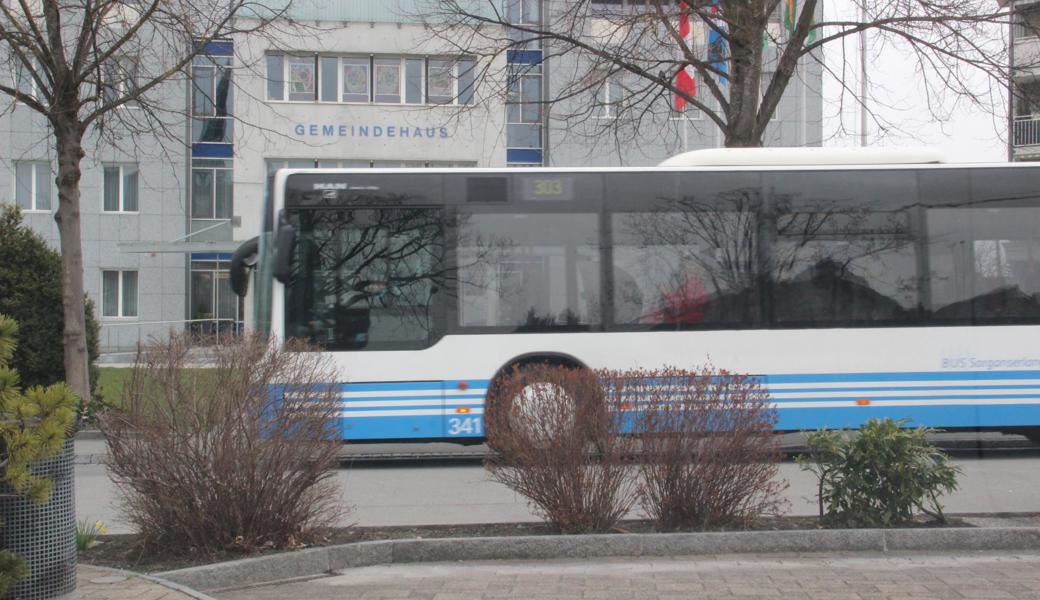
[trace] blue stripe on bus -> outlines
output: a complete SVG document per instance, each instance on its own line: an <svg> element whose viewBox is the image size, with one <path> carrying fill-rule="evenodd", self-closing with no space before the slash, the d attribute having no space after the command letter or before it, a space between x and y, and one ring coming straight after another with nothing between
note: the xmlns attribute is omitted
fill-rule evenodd
<svg viewBox="0 0 1040 600"><path fill-rule="evenodd" d="M839 387L793 388L769 389L772 394L830 392L853 392L860 393L890 391L935 391L1004 390L1040 389L1040 383L1036 384L1004 385L958 385L944 386L940 385L932 386L891 386Z"/></svg>
<svg viewBox="0 0 1040 600"><path fill-rule="evenodd" d="M778 419L775 430L810 430L822 428L836 429L843 428L857 428L870 419L890 417L894 419L908 419L907 426L954 427L978 427L1033 426L1040 424L1040 405L933 405L892 407L878 406L854 406L846 408L794 409L778 409Z"/></svg>
<svg viewBox="0 0 1040 600"><path fill-rule="evenodd" d="M409 416L355 419L344 418L340 419L342 434L344 439L355 440L388 439L425 439L445 437L445 417L437 415L426 415L424 416Z"/></svg>
<svg viewBox="0 0 1040 600"><path fill-rule="evenodd" d="M442 390L452 390L459 389L459 384L466 384L467 389L484 389L490 384L490 380L449 380L445 381L429 381L387 382L361 383L340 383L341 390L345 392L372 391Z"/></svg>
<svg viewBox="0 0 1040 600"><path fill-rule="evenodd" d="M791 374L767 375L761 376L766 384L791 383L816 383L837 382L934 381L997 380L1034 379L1040 378L1040 371L959 371L957 372L894 372L858 373Z"/></svg>
<svg viewBox="0 0 1040 600"><path fill-rule="evenodd" d="M434 395L413 395L391 396L351 396L342 398L342 402L348 404L353 402L384 401L421 400L433 400L449 402L456 399L481 399L486 397L484 393L476 394L454 394L446 396L440 394Z"/></svg>
<svg viewBox="0 0 1040 600"><path fill-rule="evenodd" d="M889 400L983 400L1006 399L1033 399L1040 398L1040 394L976 394L972 395L928 395L906 396L875 396L867 399L880 401ZM853 396L845 396L841 397L794 397L772 398L779 404L787 402L816 402L839 401L854 401L859 398Z"/></svg>

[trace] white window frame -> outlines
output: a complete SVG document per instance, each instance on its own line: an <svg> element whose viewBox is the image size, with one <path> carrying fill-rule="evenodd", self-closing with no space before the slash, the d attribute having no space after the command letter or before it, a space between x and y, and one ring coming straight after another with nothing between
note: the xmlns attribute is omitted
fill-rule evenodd
<svg viewBox="0 0 1040 600"><path fill-rule="evenodd" d="M106 103L110 100L106 96L111 92L117 98L131 93L138 85L140 77L140 62L137 58L130 56L117 56L110 59L118 65L118 73L128 73L129 77L112 82L109 78L113 72L106 67L102 67L102 101ZM120 105L119 108L140 108L136 100L130 100Z"/></svg>
<svg viewBox="0 0 1040 600"><path fill-rule="evenodd" d="M597 91L595 101L596 103L595 108L597 113L592 116L599 119L616 119L618 116L617 104L623 100L626 95L624 86L614 77L606 76L603 80L602 84ZM621 97L616 99L612 98L611 89L615 86L620 89Z"/></svg>
<svg viewBox="0 0 1040 600"><path fill-rule="evenodd" d="M140 181L140 169L138 163L103 163L102 168L101 205L101 212L104 214L139 214L141 198L140 192L141 188ZM104 171L109 168L118 168L118 188L117 192L118 204L118 210L105 210L105 180ZM126 210L125 205L125 169L132 168L136 170L138 175L137 182L137 209L133 210Z"/></svg>
<svg viewBox="0 0 1040 600"><path fill-rule="evenodd" d="M48 208L38 208L39 192L37 188L37 183L39 175L37 171L42 168L46 168L48 176L52 174L51 166L49 162L45 161L24 160L26 161L14 161L14 175L12 178L13 187L12 194L12 202L16 207L18 204L17 197L18 181L17 177L18 169L18 165L25 164L30 164L32 175L30 185L30 194L31 206L27 208L22 208L22 212L41 213L48 213L53 212L54 198L53 191L50 191L50 196L47 200Z"/></svg>
<svg viewBox="0 0 1040 600"><path fill-rule="evenodd" d="M371 103L394 106L407 104L405 102L406 87L405 83L406 75L406 68L405 57L401 56L373 56L370 62L371 92ZM378 65L376 62L382 60L397 60L398 82L398 88L397 93L399 98L399 102L394 102L380 101L376 100L376 96L380 95L376 74L377 67L381 66L385 67L389 65Z"/></svg>
<svg viewBox="0 0 1040 600"><path fill-rule="evenodd" d="M12 78L15 89L19 91L23 91L20 85L19 77L23 70L28 78L29 89L27 95L35 99L39 99L41 95L39 87L37 82L30 71L19 61L15 63ZM33 69L38 71L39 67L33 59L34 64Z"/></svg>
<svg viewBox="0 0 1040 600"><path fill-rule="evenodd" d="M313 103L326 104L405 106L472 106L476 104L476 89L471 91L473 98L469 104L463 104L460 100L460 83L461 65L463 61L471 61L476 69L477 58L467 56L441 55L424 56L410 55L370 55L348 54L336 55L325 53L312 54L287 52L276 54L282 58L282 98L267 97L265 101L299 104ZM290 62L294 59L298 61L302 59L315 60L315 97L305 100L290 99ZM367 100L348 101L344 99L346 80L344 75L345 59L367 61ZM398 65L398 102L378 101L375 77L378 60L396 60ZM450 73L451 81L451 102L429 102L430 65L431 61L441 61L451 63ZM321 62L323 58L337 60L336 100L321 100ZM407 102L408 84L408 63L411 59L421 61L419 88L421 97L418 103ZM270 78L269 72L265 76L265 82ZM474 89L477 84L474 72Z"/></svg>
<svg viewBox="0 0 1040 600"><path fill-rule="evenodd" d="M230 212L231 213L228 217L220 217L216 216L217 196L217 172L221 171L226 172L233 173L233 166L194 165L194 161L191 167L191 177L189 177L189 197L188 208L189 218L193 221L202 221L225 222L231 220L234 215L234 183L232 179L231 203ZM196 170L203 171L209 171L211 176L210 194L211 198L211 208L214 216L210 217L198 216L194 215L194 173ZM216 160L229 163L232 162L232 159L200 159L197 158L193 160Z"/></svg>
<svg viewBox="0 0 1040 600"><path fill-rule="evenodd" d="M135 269L128 269L108 268L101 270L101 294L100 294L102 318L109 320L131 320L139 318L140 310L140 285L141 281L140 272ZM108 315L104 314L105 306L104 302L105 290L105 273L114 272L118 273L116 294L117 308L117 315ZM124 277L125 273L135 273L137 277L137 286L135 302L136 314L132 315L125 315L124 298Z"/></svg>
<svg viewBox="0 0 1040 600"><path fill-rule="evenodd" d="M350 104L355 105L370 104L374 103L374 72L372 56L348 55L343 55L338 57L338 88L337 101L342 104ZM363 60L367 61L366 72L367 70L366 87L367 100L363 101L348 101L343 99L345 92L346 78L344 74L344 69L346 65L343 59L359 60Z"/></svg>

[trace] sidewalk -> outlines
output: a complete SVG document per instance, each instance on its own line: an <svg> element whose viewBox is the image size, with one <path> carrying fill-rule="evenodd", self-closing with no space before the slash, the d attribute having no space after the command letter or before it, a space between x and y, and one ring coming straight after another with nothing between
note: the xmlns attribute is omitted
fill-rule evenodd
<svg viewBox="0 0 1040 600"><path fill-rule="evenodd" d="M723 555L674 558L475 562L380 566L353 569L343 574L304 581L213 593L220 600L329 600L345 598L431 600L486 600L510 598L575 600L580 599L685 599L694 598L731 599L765 598L786 599L881 599L1040 598L1040 553L870 554Z"/></svg>
<svg viewBox="0 0 1040 600"><path fill-rule="evenodd" d="M189 590L177 589L124 572L85 565L79 565L77 571L77 589L80 600L205 600L211 597Z"/></svg>

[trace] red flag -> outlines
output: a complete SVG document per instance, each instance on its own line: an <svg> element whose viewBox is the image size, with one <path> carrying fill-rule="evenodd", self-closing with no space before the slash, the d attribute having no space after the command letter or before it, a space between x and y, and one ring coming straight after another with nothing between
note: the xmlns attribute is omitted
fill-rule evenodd
<svg viewBox="0 0 1040 600"><path fill-rule="evenodd" d="M692 65L687 64L676 73L674 80L675 87L688 96L696 95L695 69ZM680 11L678 29L680 35L686 43L688 48L692 48L691 29L689 14L689 7L685 1L679 1ZM682 96L675 93L674 100L675 111L680 111L684 110L687 100ZM686 57L680 56L681 61Z"/></svg>

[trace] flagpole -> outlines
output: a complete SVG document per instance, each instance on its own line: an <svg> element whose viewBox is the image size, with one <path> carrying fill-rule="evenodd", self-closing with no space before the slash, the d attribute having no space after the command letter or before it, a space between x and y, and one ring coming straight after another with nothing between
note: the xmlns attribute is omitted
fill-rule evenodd
<svg viewBox="0 0 1040 600"><path fill-rule="evenodd" d="M867 76L866 35L866 30L861 30L859 35L860 47L860 68L861 72L860 91L860 101L861 105L860 114L861 119L860 126L860 144L863 148L867 146L867 124L868 120L867 107L867 95L868 83ZM864 24L867 19L866 0L861 0L861 19Z"/></svg>

